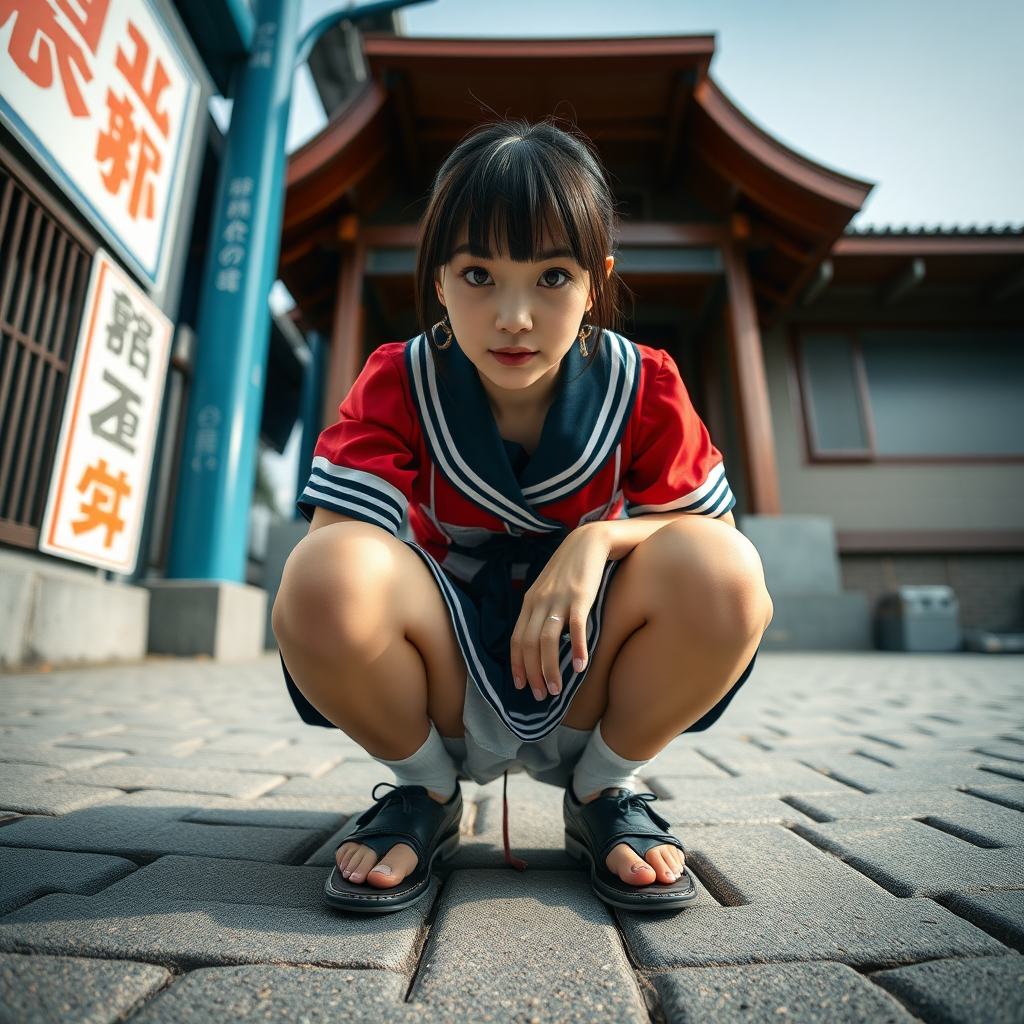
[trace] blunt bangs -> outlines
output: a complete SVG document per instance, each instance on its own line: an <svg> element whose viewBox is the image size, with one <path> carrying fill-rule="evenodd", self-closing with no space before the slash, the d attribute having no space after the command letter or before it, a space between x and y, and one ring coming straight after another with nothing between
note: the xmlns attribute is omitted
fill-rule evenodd
<svg viewBox="0 0 1024 1024"><path fill-rule="evenodd" d="M467 243L472 256L486 259L505 254L516 263L542 260L546 245L567 249L589 275L595 302L588 318L595 326L612 329L617 326L620 283L616 275L607 276L604 259L614 251L614 203L605 175L588 143L548 122L505 121L483 126L465 138L448 157L436 174L428 208L424 216L416 269L417 312L423 331L445 316L434 286L437 271L452 259L458 247Z"/></svg>

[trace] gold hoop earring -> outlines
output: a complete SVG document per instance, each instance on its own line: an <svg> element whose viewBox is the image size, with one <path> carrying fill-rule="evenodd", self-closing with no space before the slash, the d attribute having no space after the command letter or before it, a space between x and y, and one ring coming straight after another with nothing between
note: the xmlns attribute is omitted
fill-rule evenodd
<svg viewBox="0 0 1024 1024"><path fill-rule="evenodd" d="M435 324L431 329L431 333L435 346L439 350L444 350L450 347L454 337L453 331L450 325L449 319L446 313L445 318ZM436 338L439 327L447 337L444 343L438 343Z"/></svg>
<svg viewBox="0 0 1024 1024"><path fill-rule="evenodd" d="M580 351L582 356L587 357L589 354L587 343L596 328L593 325L583 324L577 336Z"/></svg>

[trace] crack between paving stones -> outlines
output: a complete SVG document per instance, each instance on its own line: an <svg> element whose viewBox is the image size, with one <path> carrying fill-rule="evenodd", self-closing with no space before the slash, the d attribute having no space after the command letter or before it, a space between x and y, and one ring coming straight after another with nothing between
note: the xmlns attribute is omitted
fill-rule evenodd
<svg viewBox="0 0 1024 1024"><path fill-rule="evenodd" d="M985 794L978 792L966 787L962 788L958 787L958 791L978 799L1004 807L1015 810L1020 811L1024 810L1024 806L1020 800L1015 800L1011 796L1001 799L996 795Z"/></svg>
<svg viewBox="0 0 1024 1024"><path fill-rule="evenodd" d="M865 759L884 766L890 769L896 770L896 765L878 756L862 750L855 750L854 754Z"/></svg>
<svg viewBox="0 0 1024 1024"><path fill-rule="evenodd" d="M834 772L829 769L815 765L809 762L801 761L799 763L822 775L859 792L865 794L870 794L875 791L865 787L840 774Z"/></svg>
<svg viewBox="0 0 1024 1024"><path fill-rule="evenodd" d="M1003 849L1004 845L969 829L945 821L935 816L927 815L922 817L915 817L911 819L918 822L974 847L984 849Z"/></svg>
<svg viewBox="0 0 1024 1024"><path fill-rule="evenodd" d="M1024 771L1018 770L1014 771L1008 767L1004 769L1002 766L988 765L981 765L977 767L980 771L1011 779L1012 780L1018 782L1024 781Z"/></svg>
<svg viewBox="0 0 1024 1024"><path fill-rule="evenodd" d="M650 1024L666 1024L666 1017L659 993L650 976L655 973L642 967L635 958L625 938L624 930L617 909L605 905L619 939L623 954L632 974L640 996L647 1011Z"/></svg>
<svg viewBox="0 0 1024 1024"><path fill-rule="evenodd" d="M948 893L932 896L928 898L959 918L966 921L973 926L984 932L1011 949L1024 953L1024 941L1019 936L1014 934L1012 926L999 921L988 918L981 912L976 909L970 917L962 910L956 909L952 904L961 894ZM993 891L1021 891L1020 889L992 890Z"/></svg>
<svg viewBox="0 0 1024 1024"><path fill-rule="evenodd" d="M779 797L779 801L791 807L815 821L819 823L827 823L832 821L832 818L815 808L811 805L804 802L797 796L784 795ZM787 826L799 824L796 822L785 823Z"/></svg>
<svg viewBox="0 0 1024 1024"><path fill-rule="evenodd" d="M439 879L437 892L417 937L416 946L414 947L415 965L402 1002L407 1004L412 1003L421 972L426 965L428 952L431 948L431 941L434 925L445 886L447 881Z"/></svg>
<svg viewBox="0 0 1024 1024"><path fill-rule="evenodd" d="M862 738L895 749L905 749L905 747L897 742L870 734L861 734Z"/></svg>
<svg viewBox="0 0 1024 1024"><path fill-rule="evenodd" d="M686 866L697 878L709 894L721 907L731 907L746 906L749 902L731 880L700 853L687 851L685 855Z"/></svg>
<svg viewBox="0 0 1024 1024"><path fill-rule="evenodd" d="M729 776L734 778L739 777L740 773L734 770L717 758L698 748L694 748L694 752L704 759L724 772Z"/></svg>
<svg viewBox="0 0 1024 1024"><path fill-rule="evenodd" d="M786 828L820 852L836 859L864 876L889 894L899 899L913 898L916 893L873 865L858 858L841 854L825 845L823 839L815 835L800 824L784 824Z"/></svg>

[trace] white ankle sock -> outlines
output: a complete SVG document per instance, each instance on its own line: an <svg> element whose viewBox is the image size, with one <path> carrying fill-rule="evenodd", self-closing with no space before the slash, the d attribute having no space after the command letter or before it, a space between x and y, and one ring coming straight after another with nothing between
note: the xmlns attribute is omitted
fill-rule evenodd
<svg viewBox="0 0 1024 1024"><path fill-rule="evenodd" d="M595 728L575 768L572 781L573 791L578 800L608 788L630 788L635 774L646 766L650 761L630 761L619 756L603 740L599 722Z"/></svg>
<svg viewBox="0 0 1024 1024"><path fill-rule="evenodd" d="M433 723L431 723L428 737L420 748L410 756L404 759L393 761L380 758L374 759L391 769L395 773L397 785L418 785L447 798L451 797L456 787L457 769Z"/></svg>

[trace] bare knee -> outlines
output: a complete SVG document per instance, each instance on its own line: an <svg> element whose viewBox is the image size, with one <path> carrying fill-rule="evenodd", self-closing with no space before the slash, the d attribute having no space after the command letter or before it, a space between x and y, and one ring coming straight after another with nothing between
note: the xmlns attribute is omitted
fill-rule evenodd
<svg viewBox="0 0 1024 1024"><path fill-rule="evenodd" d="M772 603L766 588L762 566L756 550L747 538L734 528L714 521L693 517L668 524L651 537L644 546L657 542L648 552L653 570L658 576L658 591L663 601L678 615L681 625L712 646L729 649L745 648L759 640L772 618Z"/></svg>
<svg viewBox="0 0 1024 1024"><path fill-rule="evenodd" d="M380 642L383 622L392 610L396 576L395 554L390 539L379 530L366 524L345 522L323 527L308 534L294 549L285 566L272 614L272 626L282 648L298 644L308 651L350 649Z"/></svg>

